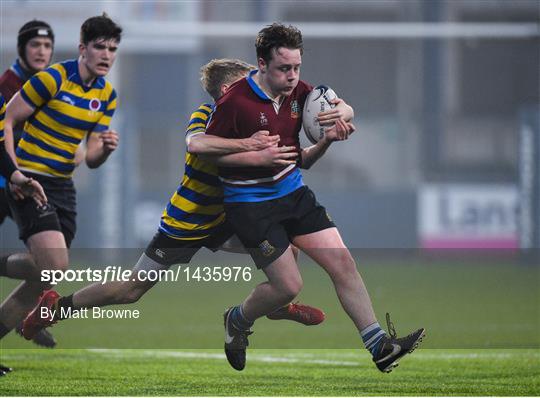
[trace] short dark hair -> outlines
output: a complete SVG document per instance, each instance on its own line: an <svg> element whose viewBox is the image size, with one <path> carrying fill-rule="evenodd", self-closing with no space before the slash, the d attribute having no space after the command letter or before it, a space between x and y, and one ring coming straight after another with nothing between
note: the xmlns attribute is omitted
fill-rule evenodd
<svg viewBox="0 0 540 398"><path fill-rule="evenodd" d="M80 38L80 42L86 46L91 41L98 39L107 39L105 40L113 39L120 43L122 32L122 28L118 25L105 13L100 16L92 17L86 20L81 27Z"/></svg>
<svg viewBox="0 0 540 398"><path fill-rule="evenodd" d="M257 58L261 58L268 63L272 58L272 51L282 47L290 49L299 49L301 54L303 53L303 44L302 35L299 29L291 25L286 26L280 23L274 23L267 26L260 31L257 36L255 45L257 54Z"/></svg>

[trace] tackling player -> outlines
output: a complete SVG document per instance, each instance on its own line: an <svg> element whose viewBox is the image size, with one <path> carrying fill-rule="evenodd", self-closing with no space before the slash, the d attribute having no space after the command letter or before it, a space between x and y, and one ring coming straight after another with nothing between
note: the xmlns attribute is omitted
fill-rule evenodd
<svg viewBox="0 0 540 398"><path fill-rule="evenodd" d="M318 144L300 152L299 139L302 118L300 112L312 87L299 79L302 60L303 45L301 32L294 27L275 23L261 30L256 39L258 70L251 73L248 78L233 85L225 95L219 99L206 134L230 138L242 139L261 129L270 131L271 136L280 136L280 145L295 146L301 155L298 164L270 168L258 167L220 167L219 175L224 185L225 212L236 233L251 255L256 265L265 272L269 282L257 286L241 304L227 310L224 315L225 329L225 352L230 365L241 371L245 366L247 337L255 320L275 310L298 295L303 283L291 247L291 242L318 263L330 275L343 308L353 322L379 370L389 373L403 355L414 350L425 333L422 327L405 338L397 338L388 317L389 336L383 331L376 319L369 296L352 256L344 244L338 231L325 209L316 200L314 193L304 184L298 166L309 166L324 153L333 141L346 138L355 128L341 117Z"/></svg>
<svg viewBox="0 0 540 398"><path fill-rule="evenodd" d="M297 154L277 151L275 145L279 137L269 137L267 132L260 132L244 139L230 140L217 137L206 137L204 133L213 108L213 104L202 104L192 115L186 131L187 152L185 158L185 170L180 185L170 199L164 211L156 234L132 270L134 278L124 282L95 283L68 296L60 297L53 289L44 293L38 305L24 321L23 332L25 337L30 338L40 330L62 319L59 315L53 319L41 317L41 307L60 310L54 314L73 313L67 310L137 302L157 281L136 280L137 271L164 270L175 264L186 264L203 246L215 252L220 249L237 252L245 252L238 240L233 237L233 232L225 218L223 207L223 190L217 175L217 167L196 153L219 155L243 152L248 154L250 161L263 165L292 164L296 160L289 160ZM201 68L202 83L205 90L216 100L223 95L234 82L244 77L255 67L238 60L221 59L212 61ZM314 326L324 320L324 313L318 309L300 304L284 303L283 307L269 315L269 319L287 319Z"/></svg>
<svg viewBox="0 0 540 398"><path fill-rule="evenodd" d="M33 20L24 24L19 30L17 38L17 47L18 57L10 68L5 71L0 78L0 93L4 96L6 103L20 90L25 82L36 73L48 67L52 58L54 47L54 33L48 22ZM30 255L20 253L0 258L0 275L9 277L13 275L18 279L26 279L28 275L20 272L21 268L28 268L34 263ZM0 176L0 223L1 225L7 216L11 217L5 189L5 179ZM36 335L33 340L36 344L47 347L54 347L57 343L48 331L44 330ZM22 134L23 125L19 124L14 128L13 135L14 145L16 146ZM17 333L21 335L22 328L19 324L16 329ZM6 272L9 267L10 273Z"/></svg>
<svg viewBox="0 0 540 398"><path fill-rule="evenodd" d="M86 163L91 168L99 167L118 146L118 134L108 128L116 107L116 93L111 84L104 79L114 62L121 37L122 29L105 14L87 19L81 27L79 58L55 64L30 78L8 104L5 120L5 129L8 152L22 170L43 186L49 202L42 206L36 206L32 200L16 200L13 194L7 197L14 218L19 228L19 235L26 245L35 261L38 270L48 269L65 270L68 266L68 250L76 230L76 209L75 192L71 176L76 165L75 154L82 140L87 139ZM35 305L41 293L48 285L40 282L24 281L0 307L0 339L13 329ZM10 144L15 126L24 121L24 132L15 152Z"/></svg>

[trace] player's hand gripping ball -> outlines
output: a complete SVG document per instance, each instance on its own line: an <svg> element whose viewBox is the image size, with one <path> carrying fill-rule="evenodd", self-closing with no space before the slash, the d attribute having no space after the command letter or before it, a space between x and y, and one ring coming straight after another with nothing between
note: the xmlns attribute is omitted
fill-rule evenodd
<svg viewBox="0 0 540 398"><path fill-rule="evenodd" d="M315 144L323 138L325 133L326 128L331 127L331 125L322 126L318 121L317 116L320 112L324 112L332 109L335 105L330 102L338 97L336 94L330 87L323 85L319 85L312 90L307 96L303 111L303 126L305 134L311 143Z"/></svg>

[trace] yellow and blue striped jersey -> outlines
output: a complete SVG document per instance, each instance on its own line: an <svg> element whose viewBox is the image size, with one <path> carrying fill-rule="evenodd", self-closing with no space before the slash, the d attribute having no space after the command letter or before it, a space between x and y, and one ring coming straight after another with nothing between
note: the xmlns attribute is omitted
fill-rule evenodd
<svg viewBox="0 0 540 398"><path fill-rule="evenodd" d="M43 71L36 74L25 83L20 92L23 99L36 110L26 122L23 134L16 151L17 161L21 169L50 176L69 178L72 174L75 167L75 153L80 142L88 133L108 131L110 122L116 108L116 93L111 84L103 78L97 78L89 88L83 84L79 73L77 60L71 60L55 64Z"/></svg>
<svg viewBox="0 0 540 398"><path fill-rule="evenodd" d="M185 163L185 172L181 184L171 198L162 215L159 230L172 238L186 240L193 240L206 238L219 226L225 221L225 215L223 205L223 191L218 175L217 166L201 159L197 155L186 152ZM203 104L192 114L186 132L186 138L198 134L204 134L211 114L213 110L213 105Z"/></svg>
<svg viewBox="0 0 540 398"><path fill-rule="evenodd" d="M4 120L6 108L5 101L2 95L0 95L0 142L3 142L4 140Z"/></svg>

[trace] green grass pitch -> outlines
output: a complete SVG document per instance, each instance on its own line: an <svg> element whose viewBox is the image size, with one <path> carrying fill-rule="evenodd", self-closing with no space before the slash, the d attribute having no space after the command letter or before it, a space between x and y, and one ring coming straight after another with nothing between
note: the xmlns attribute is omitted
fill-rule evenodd
<svg viewBox="0 0 540 398"><path fill-rule="evenodd" d="M222 313L225 307L239 302L263 276L258 272L250 283L161 283L140 301L130 307L141 311L141 318L134 320L65 320L51 329L60 344L55 350L38 349L12 333L0 345L0 363L11 366L16 370L0 380L0 395L134 395L258 396L467 395L540 395L540 267L513 264L509 261L471 263L460 259L432 262L427 259L398 262L364 259L358 263L382 325L385 311L390 311L398 333L404 334L421 325L427 328L427 336L418 350L404 358L392 374L382 374L376 370L351 323L341 309L327 275L303 258L302 273L305 285L299 300L325 309L327 319L321 326L307 327L285 321L258 320L250 340L247 367L243 372L236 372L228 365L222 351ZM5 297L15 284L2 278L0 282L0 296ZM61 293L70 293L82 284L66 283L57 287ZM239 265L237 257L219 257L222 264Z"/></svg>
<svg viewBox="0 0 540 398"><path fill-rule="evenodd" d="M247 369L240 373L229 367L221 351L193 350L186 351L170 350L5 350L2 360L16 366L17 370L0 381L3 395L124 395L135 396L139 395L252 396L296 395L300 396L449 395L469 396L480 395L538 395L540 391L539 350L453 350L431 349L418 350L408 357L390 374L379 373L372 365L369 356L362 350L253 350L249 352Z"/></svg>

